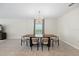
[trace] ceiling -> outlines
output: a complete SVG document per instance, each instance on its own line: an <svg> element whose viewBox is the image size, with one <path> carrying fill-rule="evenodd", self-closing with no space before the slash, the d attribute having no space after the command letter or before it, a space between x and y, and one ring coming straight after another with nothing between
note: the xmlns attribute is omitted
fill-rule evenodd
<svg viewBox="0 0 79 59"><path fill-rule="evenodd" d="M78 5L77 3L70 7L68 5L71 3L0 3L0 18L18 18L27 19L31 19L38 15L39 15L38 12L40 9L40 15L44 17L45 18L58 18L68 12L72 9L78 7L79 7L79 3Z"/></svg>

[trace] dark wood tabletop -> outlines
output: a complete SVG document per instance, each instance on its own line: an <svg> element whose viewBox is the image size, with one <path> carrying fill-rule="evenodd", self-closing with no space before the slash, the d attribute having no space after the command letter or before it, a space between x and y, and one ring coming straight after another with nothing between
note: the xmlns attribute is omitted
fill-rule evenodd
<svg viewBox="0 0 79 59"><path fill-rule="evenodd" d="M47 34L43 35L43 37L57 37L57 35L51 34ZM23 37L36 37L32 34L25 34L27 35L23 35Z"/></svg>

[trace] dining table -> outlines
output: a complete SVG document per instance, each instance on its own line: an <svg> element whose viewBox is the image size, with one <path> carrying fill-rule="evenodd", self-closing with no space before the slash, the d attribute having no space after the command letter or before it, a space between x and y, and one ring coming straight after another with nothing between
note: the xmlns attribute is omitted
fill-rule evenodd
<svg viewBox="0 0 79 59"><path fill-rule="evenodd" d="M39 37L37 37L33 34L26 34L21 37L29 37L30 39L29 38L30 41L29 42L31 47L32 43L32 39L31 38L38 38L39 42L41 42L41 39L44 38L48 38L50 42L52 40L53 42L53 39L50 38L53 37L58 38L58 47L59 45L59 37L57 35L53 34L45 34L41 37L37 36Z"/></svg>

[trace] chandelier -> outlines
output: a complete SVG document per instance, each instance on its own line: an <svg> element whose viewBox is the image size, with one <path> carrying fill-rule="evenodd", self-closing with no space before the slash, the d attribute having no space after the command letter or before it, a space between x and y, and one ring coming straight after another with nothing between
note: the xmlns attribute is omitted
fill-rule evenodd
<svg viewBox="0 0 79 59"><path fill-rule="evenodd" d="M44 19L44 17L40 15L40 9L38 12L38 15L35 17L36 23L42 23L42 22Z"/></svg>

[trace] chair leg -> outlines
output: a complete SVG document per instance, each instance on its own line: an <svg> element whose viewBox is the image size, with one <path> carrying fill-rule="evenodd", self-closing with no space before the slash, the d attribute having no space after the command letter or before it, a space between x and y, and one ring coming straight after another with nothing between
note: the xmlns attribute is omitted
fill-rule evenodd
<svg viewBox="0 0 79 59"><path fill-rule="evenodd" d="M31 47L31 52L32 50L32 45Z"/></svg>
<svg viewBox="0 0 79 59"><path fill-rule="evenodd" d="M50 48L49 47L48 45L48 52Z"/></svg>
<svg viewBox="0 0 79 59"><path fill-rule="evenodd" d="M39 50L39 45L37 43L37 50Z"/></svg>
<svg viewBox="0 0 79 59"><path fill-rule="evenodd" d="M22 45L22 39L21 41L21 47Z"/></svg>
<svg viewBox="0 0 79 59"><path fill-rule="evenodd" d="M52 40L52 48L54 45L54 40Z"/></svg>
<svg viewBox="0 0 79 59"><path fill-rule="evenodd" d="M26 38L26 44L28 47L28 42Z"/></svg>
<svg viewBox="0 0 79 59"><path fill-rule="evenodd" d="M59 45L59 39L58 41L58 47Z"/></svg>
<svg viewBox="0 0 79 59"><path fill-rule="evenodd" d="M43 43L42 45L42 52L43 50Z"/></svg>

